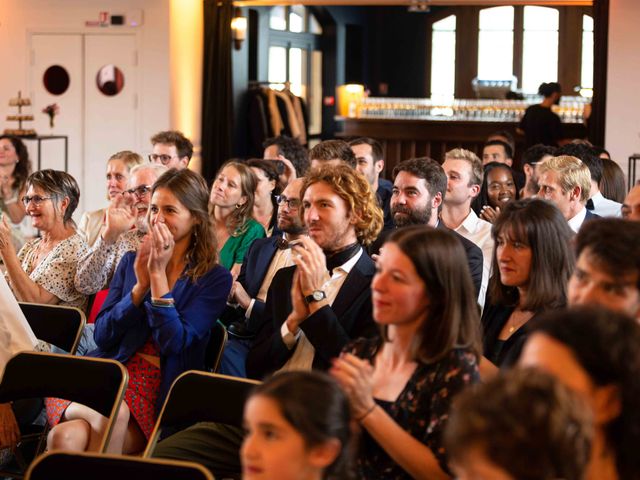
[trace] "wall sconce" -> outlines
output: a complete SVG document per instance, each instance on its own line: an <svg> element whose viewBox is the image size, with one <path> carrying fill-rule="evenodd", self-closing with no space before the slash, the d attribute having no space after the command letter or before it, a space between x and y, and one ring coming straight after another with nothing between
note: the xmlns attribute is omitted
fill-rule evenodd
<svg viewBox="0 0 640 480"><path fill-rule="evenodd" d="M236 7L234 10L234 17L231 22L232 40L233 38L234 46L235 50L240 50L243 42L246 38L247 25L247 21L246 17L242 16L241 9Z"/></svg>

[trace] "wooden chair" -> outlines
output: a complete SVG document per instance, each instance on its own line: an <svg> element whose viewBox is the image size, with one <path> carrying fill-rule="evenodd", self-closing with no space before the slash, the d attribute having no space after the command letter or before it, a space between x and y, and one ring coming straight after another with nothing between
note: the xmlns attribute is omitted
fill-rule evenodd
<svg viewBox="0 0 640 480"><path fill-rule="evenodd" d="M143 456L147 458L151 456L158 440L164 429L176 429L180 430L199 422L212 422L241 427L242 423L244 404L251 390L261 382L217 374L196 371L192 370L181 374L174 382L166 399L148 443Z"/></svg>
<svg viewBox="0 0 640 480"><path fill-rule="evenodd" d="M5 368L0 384L0 403L7 403L12 401L48 397L62 398L85 405L105 416L108 420L104 436L100 444L99 452L105 452L109 441L114 423L121 404L128 381L128 372L119 362L112 360L72 356L65 354L57 354L34 352L21 352L10 359ZM10 476L14 478L22 478L25 465L18 461L18 465L12 465L0 472L0 476ZM47 427L37 434L41 447L46 437Z"/></svg>
<svg viewBox="0 0 640 480"><path fill-rule="evenodd" d="M84 453L58 452L52 452L43 455L33 462L26 475L26 480L84 480L88 478L92 480L112 480L116 478L129 479L179 480L213 480L213 476L202 466L194 463L178 461L140 458L128 456L106 455L100 455Z"/></svg>
<svg viewBox="0 0 640 480"><path fill-rule="evenodd" d="M86 320L84 312L77 308L64 306L19 302L20 307L36 338L56 346L69 353L75 354Z"/></svg>
<svg viewBox="0 0 640 480"><path fill-rule="evenodd" d="M205 370L212 373L216 372L219 366L228 337L226 327L218 320L211 331L205 354Z"/></svg>

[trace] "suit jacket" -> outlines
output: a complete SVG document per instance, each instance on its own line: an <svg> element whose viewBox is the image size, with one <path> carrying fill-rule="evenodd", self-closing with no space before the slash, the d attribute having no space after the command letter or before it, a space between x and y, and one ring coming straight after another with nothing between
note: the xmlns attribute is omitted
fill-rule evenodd
<svg viewBox="0 0 640 480"><path fill-rule="evenodd" d="M478 297L480 290L482 281L483 259L482 251L477 245L461 235L445 226L443 222L439 221L436 228L446 230L454 234L461 242L466 254L468 263L476 294ZM378 254L380 249L386 240L394 230L383 230L378 237L372 244L369 249L370 255Z"/></svg>
<svg viewBox="0 0 640 480"><path fill-rule="evenodd" d="M348 342L359 337L372 337L378 333L372 317L371 291L370 286L375 270L375 264L365 251L347 276L332 305L323 307L311 315L299 326L315 349L313 369L328 370L331 359L337 356ZM246 373L249 378L261 379L284 366L296 349L289 350L284 343L280 331L281 327L292 310L292 305L290 293L295 267L288 267L278 271L272 281L267 296L264 322L246 359Z"/></svg>

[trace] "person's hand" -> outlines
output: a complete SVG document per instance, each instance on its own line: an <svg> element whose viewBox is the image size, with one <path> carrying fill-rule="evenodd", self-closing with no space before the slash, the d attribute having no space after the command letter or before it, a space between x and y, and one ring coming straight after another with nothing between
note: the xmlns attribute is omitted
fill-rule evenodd
<svg viewBox="0 0 640 480"><path fill-rule="evenodd" d="M2 219L0 222L0 255L4 258L7 256L15 255L15 248L13 244L12 237L12 232L11 228L8 224L5 215L2 215Z"/></svg>
<svg viewBox="0 0 640 480"><path fill-rule="evenodd" d="M123 195L117 195L106 211L106 227L103 236L103 240L109 243L115 242L119 236L134 227L137 217L137 212L132 203L126 199Z"/></svg>
<svg viewBox="0 0 640 480"><path fill-rule="evenodd" d="M349 399L354 420L360 420L376 406L372 393L373 387L372 385L373 367L367 360L361 359L350 353L342 353L340 357L333 359L333 364L329 372L336 380L340 385Z"/></svg>
<svg viewBox="0 0 640 480"><path fill-rule="evenodd" d="M173 236L166 225L160 222L151 226L151 246L148 264L150 274L157 273L163 273L166 271L166 267L173 253L173 249L175 245Z"/></svg>
<svg viewBox="0 0 640 480"><path fill-rule="evenodd" d="M305 300L300 283L300 274L298 270L296 270L293 277L292 286L290 291L292 306L292 311L287 318L287 327L291 333L295 334L298 330L299 326L310 314L309 307Z"/></svg>
<svg viewBox="0 0 640 480"><path fill-rule="evenodd" d="M297 267L297 271L299 272L300 286L303 296L308 296L317 290L321 290L330 277L326 265L326 258L321 248L311 239L307 237L301 237L300 242L292 247L293 251L293 262Z"/></svg>
<svg viewBox="0 0 640 480"><path fill-rule="evenodd" d="M15 445L20 440L20 431L14 414L10 404L6 403L7 404L0 404L0 448L11 447Z"/></svg>
<svg viewBox="0 0 640 480"><path fill-rule="evenodd" d="M486 205L481 208L480 218L488 222L493 224L501 212L499 207L494 208L490 206Z"/></svg>
<svg viewBox="0 0 640 480"><path fill-rule="evenodd" d="M134 264L134 272L137 280L137 284L141 289L145 291L149 288L150 282L148 265L151 248L151 237L148 233L143 239L137 252Z"/></svg>
<svg viewBox="0 0 640 480"><path fill-rule="evenodd" d="M231 303L237 303L241 307L246 310L249 306L252 298L248 294L240 282L235 281L233 284L230 296L229 298Z"/></svg>

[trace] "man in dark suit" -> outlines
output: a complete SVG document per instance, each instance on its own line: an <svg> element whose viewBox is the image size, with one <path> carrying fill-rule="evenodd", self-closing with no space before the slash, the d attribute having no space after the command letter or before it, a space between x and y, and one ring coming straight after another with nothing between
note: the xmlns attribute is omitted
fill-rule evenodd
<svg viewBox="0 0 640 480"><path fill-rule="evenodd" d="M441 165L428 157L405 160L396 165L393 171L394 183L391 201L391 211L397 229L410 225L428 225L435 228L448 229L439 219L438 215L442 207L443 200L447 189L447 176ZM470 272L477 294L481 288L483 264L483 257L481 249L475 244L457 233L453 232L463 245L467 258ZM377 254L390 232L386 230L374 243L369 251L373 254Z"/></svg>
<svg viewBox="0 0 640 480"><path fill-rule="evenodd" d="M365 178L346 165L322 167L311 171L302 188L302 213L309 237L302 237L299 244L293 248L295 266L278 270L267 293L264 323L247 358L246 367L248 377L262 379L265 375L281 369L328 369L330 362L350 340L362 336L372 336L376 331L371 314L370 283L375 272L374 263L360 245L370 243L378 234L382 227L382 213Z"/></svg>

